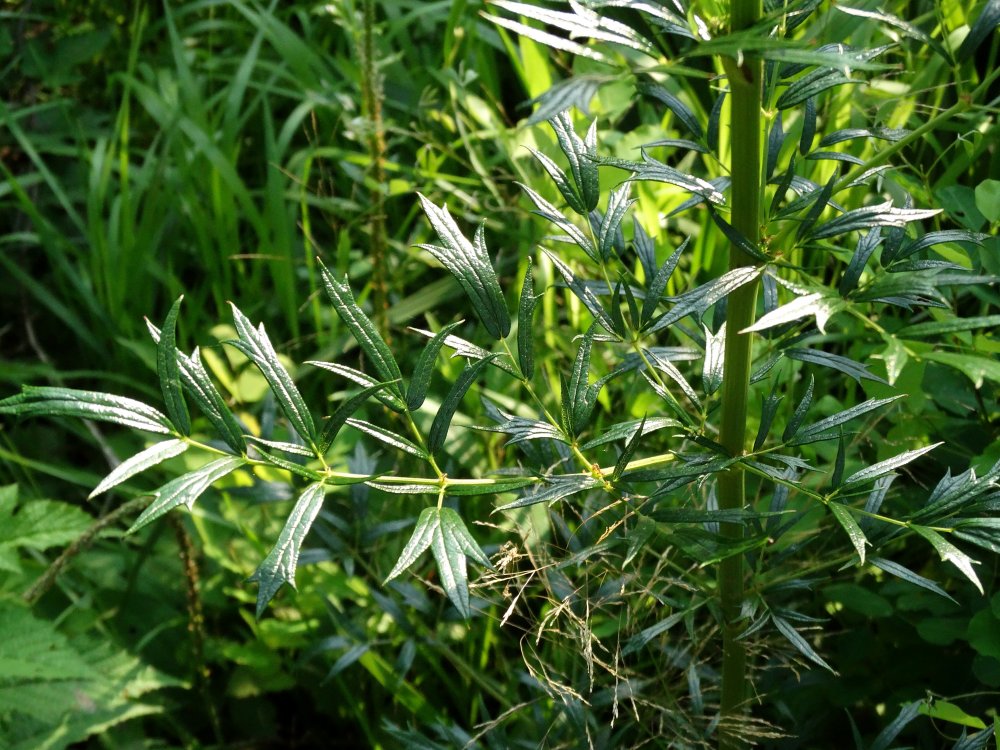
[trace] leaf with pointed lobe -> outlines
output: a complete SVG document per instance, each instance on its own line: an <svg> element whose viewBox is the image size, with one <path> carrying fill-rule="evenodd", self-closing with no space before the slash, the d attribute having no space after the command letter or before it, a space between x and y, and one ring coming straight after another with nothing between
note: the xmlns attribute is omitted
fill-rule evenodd
<svg viewBox="0 0 1000 750"><path fill-rule="evenodd" d="M955 602L956 600L935 582L922 576L895 562L878 557L868 557L868 563L894 576Z"/></svg>
<svg viewBox="0 0 1000 750"><path fill-rule="evenodd" d="M860 237L853 255L839 283L838 290L842 297L846 297L857 288L859 280L867 265L868 261L883 240L881 228L876 227Z"/></svg>
<svg viewBox="0 0 1000 750"><path fill-rule="evenodd" d="M544 502L552 503L598 486L600 482L591 476L581 474L553 477L548 483L538 485L530 492L525 493L522 497L517 500L494 509L494 513L528 506Z"/></svg>
<svg viewBox="0 0 1000 750"><path fill-rule="evenodd" d="M182 435L189 435L191 431L190 417L183 394L176 344L176 323L181 303L183 299L183 294L172 305L165 320L157 346L157 372L168 416Z"/></svg>
<svg viewBox="0 0 1000 750"><path fill-rule="evenodd" d="M456 335L446 335L444 345L454 350L451 358L460 357L476 361L483 359L488 359L494 354ZM516 377L519 375L506 353L496 353L489 363ZM413 327L408 329L429 338L433 338L435 334L429 331Z"/></svg>
<svg viewBox="0 0 1000 750"><path fill-rule="evenodd" d="M396 433L363 420L352 418L346 418L345 423L363 432L385 444L424 459L430 457L426 451L409 440Z"/></svg>
<svg viewBox="0 0 1000 750"><path fill-rule="evenodd" d="M464 395L483 369L489 364L491 359L499 355L494 354L485 359L480 360L465 367L440 405L434 419L428 436L427 443L428 450L433 454L439 452L443 446L453 417Z"/></svg>
<svg viewBox="0 0 1000 750"><path fill-rule="evenodd" d="M629 199L632 184L627 182L610 193L607 209L603 217L597 234L598 238L598 248L601 256L605 261L610 258L616 242L616 238L621 232L621 223L629 209L636 203L636 199Z"/></svg>
<svg viewBox="0 0 1000 750"><path fill-rule="evenodd" d="M805 417L812 402L814 392L815 378L811 375L806 391L796 408L785 429L782 436L782 442L788 443L795 436Z"/></svg>
<svg viewBox="0 0 1000 750"><path fill-rule="evenodd" d="M887 459L854 473L844 481L844 485L857 484L875 480L896 470L943 444L939 442L922 448L906 451L891 458Z"/></svg>
<svg viewBox="0 0 1000 750"><path fill-rule="evenodd" d="M314 483L304 490L290 513L275 545L248 580L259 584L256 606L256 617L260 619L268 604L285 582L295 588L295 573L302 545L323 504L326 488L322 483Z"/></svg>
<svg viewBox="0 0 1000 750"><path fill-rule="evenodd" d="M435 361L449 334L465 321L457 321L442 328L427 344L421 352L406 391L406 406L411 411L417 410L424 402L434 368Z"/></svg>
<svg viewBox="0 0 1000 750"><path fill-rule="evenodd" d="M843 356L808 348L793 348L784 350L785 356L792 359L831 368L848 375L860 383L861 379L867 379L882 383L887 383L884 379L869 372L867 366Z"/></svg>
<svg viewBox="0 0 1000 750"><path fill-rule="evenodd" d="M600 262L599 255L590 238L571 221L564 216L559 210L531 188L520 183L516 183L532 201L536 207L535 214L549 221L563 231L569 239L579 247L595 262Z"/></svg>
<svg viewBox="0 0 1000 750"><path fill-rule="evenodd" d="M839 69L819 68L795 80L780 96L774 105L780 110L789 108L806 101L829 89L843 85L856 85L866 83L863 79L852 78Z"/></svg>
<svg viewBox="0 0 1000 750"><path fill-rule="evenodd" d="M185 474L167 483L153 493L154 500L131 526L127 533L132 534L177 506L184 505L191 509L198 498L213 484L247 463L245 457L224 457L211 462L191 472Z"/></svg>
<svg viewBox="0 0 1000 750"><path fill-rule="evenodd" d="M8 414L16 416L65 416L109 422L131 428L154 433L167 434L174 432L174 426L167 417L154 408L133 399L104 393L67 388L47 386L22 386L22 393L0 400L0 414Z"/></svg>
<svg viewBox="0 0 1000 750"><path fill-rule="evenodd" d="M950 562L961 571L982 595L985 591L972 566L979 563L956 547L939 533L931 528L910 524L909 528L929 542L939 555L942 561Z"/></svg>
<svg viewBox="0 0 1000 750"><path fill-rule="evenodd" d="M797 445L815 441L829 439L837 435L829 433L833 429L849 421L894 402L905 396L899 395L891 397L869 400L807 426L799 431L792 443Z"/></svg>
<svg viewBox="0 0 1000 750"><path fill-rule="evenodd" d="M804 637L786 620L778 615L772 614L771 619L778 630L794 648L811 661L836 675L836 671L824 660L820 656Z"/></svg>
<svg viewBox="0 0 1000 750"><path fill-rule="evenodd" d="M828 238L853 231L872 228L878 226L899 227L911 222L929 218L941 213L941 209L910 209L893 207L891 200L881 204L868 206L849 211L818 226L809 233L810 238L814 240Z"/></svg>
<svg viewBox="0 0 1000 750"><path fill-rule="evenodd" d="M643 304L641 315L641 321L643 328L652 320L670 278L677 267L680 258L690 241L690 237L686 239L659 268L654 275L647 282L647 292Z"/></svg>
<svg viewBox="0 0 1000 750"><path fill-rule="evenodd" d="M763 267L744 266L728 271L719 277L681 295L675 299L673 308L658 319L646 330L650 333L658 332L689 315L701 316L710 307L743 285L753 282L763 271Z"/></svg>
<svg viewBox="0 0 1000 750"><path fill-rule="evenodd" d="M623 335L624 331L617 330L611 315L601 305L593 291L581 283L567 264L547 250L543 251L563 277L567 285L580 300L595 319L606 331L619 337Z"/></svg>
<svg viewBox="0 0 1000 750"><path fill-rule="evenodd" d="M386 388L388 384L380 384L376 379L356 369L337 363L315 361L309 360L305 364L329 371L341 376L367 389L374 386L383 385L383 388L373 391L375 398L389 408L398 413L403 413L406 409L405 402L398 396L391 392Z"/></svg>
<svg viewBox="0 0 1000 750"><path fill-rule="evenodd" d="M90 499L107 491L138 474L169 459L177 456L184 452L189 446L187 442L177 439L173 439L157 443L125 460L103 479L87 498Z"/></svg>
<svg viewBox="0 0 1000 750"><path fill-rule="evenodd" d="M583 211L573 208L584 215L595 209L600 198L596 143L596 120L592 121L585 139L581 139L574 130L572 120L568 112L564 111L549 121L559 144L570 165L570 170L579 200L579 204Z"/></svg>
<svg viewBox="0 0 1000 750"><path fill-rule="evenodd" d="M700 139L704 134L698 119L688 106L662 86L658 84L649 82L642 82L637 87L637 93L652 97L664 104L695 138Z"/></svg>
<svg viewBox="0 0 1000 750"><path fill-rule="evenodd" d="M865 546L869 543L862 529L846 507L836 502L829 502L828 506L835 518L847 534L851 542L858 554L862 565L865 563Z"/></svg>

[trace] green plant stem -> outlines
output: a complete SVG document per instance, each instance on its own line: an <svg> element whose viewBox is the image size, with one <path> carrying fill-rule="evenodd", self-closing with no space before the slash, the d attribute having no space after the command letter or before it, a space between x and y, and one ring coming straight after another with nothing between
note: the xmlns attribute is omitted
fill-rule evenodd
<svg viewBox="0 0 1000 750"><path fill-rule="evenodd" d="M738 65L729 65L731 96L731 126L732 226L754 243L760 235L761 128L761 65L759 60L745 59ZM751 362L751 334L742 333L754 320L758 281L740 287L728 297L724 371L722 389L720 442L732 456L743 456L748 445L747 408ZM746 701L748 677L745 645L738 638L740 612L744 595L744 572L742 555L734 555L720 562L718 574L718 587L722 618L723 656L721 683L719 743L720 750L730 750L745 746L739 735L739 717ZM742 509L745 504L744 468L740 462L721 475L718 484L720 509ZM734 0L731 7L731 29L735 31L752 26L760 16L761 0ZM730 269L753 265L756 261L733 244L730 248ZM719 530L726 539L737 540L744 536L741 524L722 523Z"/></svg>

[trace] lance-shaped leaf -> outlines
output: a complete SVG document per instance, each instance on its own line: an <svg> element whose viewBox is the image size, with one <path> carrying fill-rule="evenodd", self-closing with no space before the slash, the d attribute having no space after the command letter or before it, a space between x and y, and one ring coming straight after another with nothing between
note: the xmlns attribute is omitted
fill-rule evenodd
<svg viewBox="0 0 1000 750"><path fill-rule="evenodd" d="M516 501L495 508L493 512L500 512L545 502L553 503L559 500L598 486L598 480L590 476L581 474L555 477L546 484L539 485Z"/></svg>
<svg viewBox="0 0 1000 750"><path fill-rule="evenodd" d="M883 558L875 557L869 557L868 562L876 567L901 579L955 602L956 600L935 582L914 572L911 570L897 563Z"/></svg>
<svg viewBox="0 0 1000 750"><path fill-rule="evenodd" d="M175 439L158 443L134 455L120 464L100 482L90 494L88 499L105 492L147 469L169 459L179 455L187 449L189 444L183 440Z"/></svg>
<svg viewBox="0 0 1000 750"><path fill-rule="evenodd" d="M245 447L242 428L213 384L201 361L200 350L196 347L190 357L176 350L181 382L184 388L224 441L237 453L244 453ZM158 344L161 336L160 330L147 320L147 327L154 341Z"/></svg>
<svg viewBox="0 0 1000 750"><path fill-rule="evenodd" d="M449 335L445 337L444 345L454 350L452 357L461 357L472 360L489 359L492 353L466 340L454 335ZM509 357L502 353L498 353L490 363L495 366L516 377L518 374ZM408 329L432 339L435 334L429 331L413 327Z"/></svg>
<svg viewBox="0 0 1000 750"><path fill-rule="evenodd" d="M668 91L664 87L654 83L642 82L637 87L638 93L655 98L664 104L688 130L696 138L700 139L703 135L703 131L697 117L682 101Z"/></svg>
<svg viewBox="0 0 1000 750"><path fill-rule="evenodd" d="M971 29L955 54L956 60L960 63L970 58L983 41L988 38L1000 25L1000 2L996 0L989 0L983 7L977 20L972 24Z"/></svg>
<svg viewBox="0 0 1000 750"><path fill-rule="evenodd" d="M591 325L583 337L572 368L569 381L562 396L562 405L565 427L572 434L577 434L585 428L592 412L592 406L588 407L587 391L589 383L590 358L591 350L596 330L595 325Z"/></svg>
<svg viewBox="0 0 1000 750"><path fill-rule="evenodd" d="M830 432L834 428L860 416L880 408L904 397L900 395L881 399L871 399L812 424L799 431L792 444L801 444L828 439L837 435Z"/></svg>
<svg viewBox="0 0 1000 750"><path fill-rule="evenodd" d="M833 297L825 292L818 292L795 298L790 302L762 316L751 326L744 329L741 333L748 333L761 331L807 317L815 317L817 327L821 333L825 333L825 326L828 320L832 315L846 307L847 303L838 297Z"/></svg>
<svg viewBox="0 0 1000 750"><path fill-rule="evenodd" d="M344 401L331 416L324 426L320 436L318 448L320 455L325 454L332 444L340 430L349 418L373 395L377 395L387 384L377 383L366 388Z"/></svg>
<svg viewBox="0 0 1000 750"><path fill-rule="evenodd" d="M817 109L815 97L810 97L805 100L803 123L803 128L800 137L799 150L800 154L805 155L811 150L812 144L815 137L817 118Z"/></svg>
<svg viewBox="0 0 1000 750"><path fill-rule="evenodd" d="M778 109L787 109L806 101L824 91L837 86L848 84L862 84L865 80L852 78L838 69L819 68L797 80L787 88L777 100L776 105Z"/></svg>
<svg viewBox="0 0 1000 750"><path fill-rule="evenodd" d="M867 379L882 383L887 383L884 379L868 371L867 366L843 356L817 350L793 348L784 351L785 356L792 359L831 368L848 375L860 383L861 379Z"/></svg>
<svg viewBox="0 0 1000 750"><path fill-rule="evenodd" d="M794 648L811 661L836 675L838 673L826 662L825 662L802 635L786 620L778 615L772 614L771 619L778 630L791 644Z"/></svg>
<svg viewBox="0 0 1000 750"><path fill-rule="evenodd" d="M23 386L20 394L0 400L0 414L9 414L17 416L66 416L114 423L122 426L154 433L168 434L174 431L174 427L168 418L156 409L133 399L104 393L59 387L41 386Z"/></svg>
<svg viewBox="0 0 1000 750"><path fill-rule="evenodd" d="M561 429L547 422L516 416L497 409L497 412L505 419L496 425L478 426L473 426L473 429L490 432L502 433L511 436L505 444L510 445L526 441L550 439L569 444L570 440Z"/></svg>
<svg viewBox="0 0 1000 750"><path fill-rule="evenodd" d="M347 279L340 281L321 263L320 268L325 290L336 311L368 358L381 379L387 382L399 381L402 376L397 363L391 351L368 316L357 305ZM394 382L387 390L395 396L401 398L402 394L398 383Z"/></svg>
<svg viewBox="0 0 1000 750"><path fill-rule="evenodd" d="M601 256L605 261L610 258L616 243L616 237L620 236L621 230L621 223L629 209L636 203L636 199L629 199L632 184L626 183L610 193L607 209L602 219L598 233L598 248Z"/></svg>
<svg viewBox="0 0 1000 750"><path fill-rule="evenodd" d="M666 374L682 391L685 395L697 408L701 409L701 403L695 391L687 381L679 369L668 360L660 358L653 350L644 350L651 363L655 369Z"/></svg>
<svg viewBox="0 0 1000 750"><path fill-rule="evenodd" d="M868 541L863 531L846 506L835 502L829 502L828 506L835 518L847 534L851 542L858 554L862 565L865 563L865 547Z"/></svg>
<svg viewBox="0 0 1000 750"><path fill-rule="evenodd" d="M733 246L738 248L749 257L759 261L767 262L770 258L758 248L757 244L740 232L727 221L708 203L709 213L714 222L722 231Z"/></svg>
<svg viewBox="0 0 1000 750"><path fill-rule="evenodd" d="M648 417L641 420L631 420L615 424L605 428L600 435L579 446L584 451L620 440L628 440L633 438L642 423L642 434L645 435L665 427L680 427L681 425L678 421L667 417Z"/></svg>
<svg viewBox="0 0 1000 750"><path fill-rule="evenodd" d="M363 420L353 418L349 418L344 421L349 425L367 434L385 444L424 459L429 457L426 451L409 440L396 433Z"/></svg>
<svg viewBox="0 0 1000 750"><path fill-rule="evenodd" d="M714 393L722 386L724 366L726 324L724 323L714 335L708 327L704 325L705 341L705 354L702 371L703 386L708 396Z"/></svg>
<svg viewBox="0 0 1000 750"><path fill-rule="evenodd" d="M266 333L263 323L256 329L239 309L231 303L235 325L239 336L239 340L226 342L238 349L254 362L266 379L279 406L291 425L302 438L314 443L317 437L315 425L302 397L287 371L278 359L277 355Z"/></svg>
<svg viewBox="0 0 1000 750"><path fill-rule="evenodd" d="M168 415L181 434L187 435L191 432L190 416L183 396L180 372L176 346L176 323L181 303L183 299L183 295L174 302L168 313L157 348L157 372Z"/></svg>
<svg viewBox="0 0 1000 750"><path fill-rule="evenodd" d="M544 218L563 231L568 238L585 252L595 263L599 263L600 259L591 239L575 224L564 216L559 210L531 188L520 183L517 183L533 202L537 210L532 213ZM535 154L541 160L548 159L541 154ZM565 236L552 239L565 240ZM553 163L551 168L558 169Z"/></svg>
<svg viewBox="0 0 1000 750"><path fill-rule="evenodd" d="M671 276L676 268L682 253L690 242L690 237L686 239L660 267L648 282L646 293L641 312L641 321L643 328L652 320Z"/></svg>
<svg viewBox="0 0 1000 750"><path fill-rule="evenodd" d="M920 707L924 705L924 701L914 701L904 705L894 720L880 732L868 750L888 750L902 730L920 714Z"/></svg>
<svg viewBox="0 0 1000 750"><path fill-rule="evenodd" d="M427 442L428 450L432 453L437 453L443 447L452 419L466 392L482 371L496 355L491 355L487 358L480 360L465 367L442 402L434 419L429 433Z"/></svg>
<svg viewBox="0 0 1000 750"><path fill-rule="evenodd" d="M975 586L979 590L980 594L984 594L984 589L975 572L972 565L978 563L947 540L938 532L930 528L911 524L909 528L928 541L939 555L942 561L952 562Z"/></svg>
<svg viewBox="0 0 1000 750"><path fill-rule="evenodd" d="M784 431L782 437L782 442L787 442L793 438L801 425L812 402L814 392L815 378L811 375L810 380L805 393L797 406Z"/></svg>
<svg viewBox="0 0 1000 750"><path fill-rule="evenodd" d="M571 205L577 212L586 215L597 207L600 196L596 141L596 119L592 122L584 140L575 133L569 111L564 111L549 121L559 144L568 161L578 197L578 205L585 210L581 211L575 206Z"/></svg>
<svg viewBox="0 0 1000 750"><path fill-rule="evenodd" d="M198 498L215 482L228 475L248 461L243 457L224 457L211 462L197 469L167 483L153 493L154 500L138 518L127 533L132 534L177 506L184 505L190 510Z"/></svg>
<svg viewBox="0 0 1000 750"><path fill-rule="evenodd" d="M325 496L325 486L321 483L315 483L308 486L302 493L288 517L275 545L248 580L259 584L256 606L256 617L260 618L268 604L284 583L288 583L295 589L295 572L302 545L323 504Z"/></svg>
<svg viewBox="0 0 1000 750"><path fill-rule="evenodd" d="M813 240L828 238L853 231L872 228L877 226L900 227L909 222L930 218L940 213L942 209L910 209L893 207L891 200L881 204L855 209L820 225L810 232L810 236Z"/></svg>
<svg viewBox="0 0 1000 750"><path fill-rule="evenodd" d="M896 332L898 336L905 338L921 338L927 336L935 336L985 328L995 328L1000 327L1000 315L985 316L965 318L959 318L908 325Z"/></svg>
<svg viewBox="0 0 1000 750"><path fill-rule="evenodd" d="M628 162L607 157L600 158L600 163L634 171L631 181L641 181L660 182L674 185L694 194L714 204L721 205L725 202L724 196L714 184L694 175L680 171L651 157L647 153L642 153L642 163Z"/></svg>
<svg viewBox="0 0 1000 750"><path fill-rule="evenodd" d="M839 293L846 298L857 286L863 272L867 265L868 261L874 252L883 241L880 228L874 228L859 239L854 253L848 266L843 275L838 288Z"/></svg>
<svg viewBox="0 0 1000 750"><path fill-rule="evenodd" d="M448 269L459 282L472 303L477 314L491 336L498 339L506 338L510 330L510 318L496 274L490 262L485 245L484 234L484 224L480 224L471 243L460 232L446 205L439 208L418 192L421 205L443 245L422 244L418 246L429 252Z"/></svg>
<svg viewBox="0 0 1000 750"><path fill-rule="evenodd" d="M396 564L384 582L387 583L409 568L429 547L436 560L442 585L449 598L465 619L471 617L466 560L470 557L485 567L492 569L492 563L475 541L454 509L430 507L423 510L418 518L414 532L404 548Z"/></svg>
<svg viewBox="0 0 1000 750"><path fill-rule="evenodd" d="M776 386L767 397L762 398L761 418L758 430L753 446L754 453L762 447L770 431L771 426L779 404L783 397L777 394Z"/></svg>
<svg viewBox="0 0 1000 750"><path fill-rule="evenodd" d="M661 317L647 330L651 333L660 331L687 316L692 314L699 318L710 307L736 289L755 280L763 271L763 266L757 267L744 266L729 271L719 277L676 298L674 307L667 313Z"/></svg>
<svg viewBox="0 0 1000 750"><path fill-rule="evenodd" d="M830 201L838 175L836 170L824 186L815 192L816 196L808 212L796 231L796 237L800 239L807 236ZM787 206L781 216L794 210L799 203L807 200L812 194L807 194Z"/></svg>
<svg viewBox="0 0 1000 750"><path fill-rule="evenodd" d="M538 106L528 119L526 125L535 125L546 121L563 111L575 107L585 114L589 114L589 106L601 85L615 81L615 76L586 74L572 76L556 83L545 92L524 103L525 108L536 103Z"/></svg>
<svg viewBox="0 0 1000 750"><path fill-rule="evenodd" d="M887 265L890 261L894 263L927 248L942 244L958 242L970 243L981 247L989 235L965 230L943 230L924 234L901 245L891 258L883 257L883 263Z"/></svg>
<svg viewBox="0 0 1000 750"><path fill-rule="evenodd" d="M358 370L343 364L317 361L307 361L305 364L321 368L339 375L366 388L370 388L380 384L376 379ZM395 394L386 388L375 392L375 397L386 406L394 411L401 413L406 410L406 404L398 394L398 386Z"/></svg>
<svg viewBox="0 0 1000 750"><path fill-rule="evenodd" d="M785 139L785 133L782 126L782 116L780 110L776 117L769 133L767 147L767 155L765 173L767 181L771 179L777 164L778 157Z"/></svg>
<svg viewBox="0 0 1000 750"><path fill-rule="evenodd" d="M523 376L527 381L532 378L534 371L534 362L533 347L534 337L532 329L533 315L537 299L534 294L532 261L529 257L526 267L521 289L518 308L518 329L517 340L519 365Z"/></svg>
<svg viewBox="0 0 1000 750"><path fill-rule="evenodd" d="M414 411L420 407L424 402L434 368L436 359L449 334L465 321L457 321L446 326L439 331L424 348L419 357L407 389L406 398L406 405L409 410Z"/></svg>
<svg viewBox="0 0 1000 750"><path fill-rule="evenodd" d="M622 336L625 331L616 331L615 323L611 316L601 305L592 289L576 278L572 270L556 256L544 249L543 251L563 277L566 283L602 327L609 333Z"/></svg>
<svg viewBox="0 0 1000 750"><path fill-rule="evenodd" d="M892 472L934 449L943 443L939 442L925 447L904 452L854 473L843 482L845 486L874 480Z"/></svg>
<svg viewBox="0 0 1000 750"><path fill-rule="evenodd" d="M610 478L611 483L616 483L624 472L636 450L639 442L643 434L643 430L645 425L645 418L644 416L638 428L631 438L627 441L622 453L617 460Z"/></svg>

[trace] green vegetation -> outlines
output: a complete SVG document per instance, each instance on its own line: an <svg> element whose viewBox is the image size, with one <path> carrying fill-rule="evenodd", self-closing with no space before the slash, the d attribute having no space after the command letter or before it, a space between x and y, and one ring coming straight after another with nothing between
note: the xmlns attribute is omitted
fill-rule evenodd
<svg viewBox="0 0 1000 750"><path fill-rule="evenodd" d="M4 365L0 416L0 748L89 746L530 748L537 747L992 747L1000 702L1000 448L998 386L1000 171L996 119L998 3L841 4L582 2L260 4L210 1L158 6L8 6L0 41L9 52L2 150Z"/></svg>

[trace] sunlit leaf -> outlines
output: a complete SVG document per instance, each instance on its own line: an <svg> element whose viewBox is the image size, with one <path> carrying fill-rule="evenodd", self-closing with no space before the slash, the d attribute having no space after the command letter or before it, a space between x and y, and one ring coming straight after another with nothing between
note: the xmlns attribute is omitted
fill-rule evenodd
<svg viewBox="0 0 1000 750"><path fill-rule="evenodd" d="M443 447L452 419L466 392L485 367L496 354L466 366L457 378L449 392L439 407L432 424L427 441L428 450L432 453L437 453Z"/></svg>
<svg viewBox="0 0 1000 750"><path fill-rule="evenodd" d="M65 416L111 422L119 425L153 433L170 434L174 428L169 419L156 409L133 399L104 393L49 386L23 386L20 394L0 400L0 413L18 416Z"/></svg>
<svg viewBox="0 0 1000 750"><path fill-rule="evenodd" d="M181 454L189 447L188 443L182 440L168 440L156 444L134 455L120 464L100 482L89 495L89 499L103 493L151 467Z"/></svg>
<svg viewBox="0 0 1000 750"><path fill-rule="evenodd" d="M161 330L161 336L157 346L157 372L168 416L181 434L189 436L191 429L190 419L186 403L183 396L179 365L176 346L176 323L183 295L173 303Z"/></svg>
<svg viewBox="0 0 1000 750"><path fill-rule="evenodd" d="M896 470L943 444L939 442L925 447L904 452L854 473L844 481L844 486L874 480Z"/></svg>
<svg viewBox="0 0 1000 750"><path fill-rule="evenodd" d="M846 533L859 556L862 565L865 561L865 546L869 543L862 529L846 507L836 502L830 502L827 506Z"/></svg>
<svg viewBox="0 0 1000 750"><path fill-rule="evenodd" d="M972 565L978 563L947 540L939 533L933 529L913 524L909 524L909 528L928 541L939 555L942 561L950 562L962 572L975 586L979 590L980 594L984 594L984 589L975 572Z"/></svg>
<svg viewBox="0 0 1000 750"><path fill-rule="evenodd" d="M211 462L193 471L183 475L167 483L153 493L153 501L132 525L128 533L134 533L173 508L184 505L190 510L196 501L212 484L236 470L247 462L244 457L224 457Z"/></svg>
<svg viewBox="0 0 1000 750"><path fill-rule="evenodd" d="M414 411L419 408L424 402L434 368L437 356L450 333L465 321L457 321L444 327L426 344L419 357L416 364L406 392L406 405L409 410Z"/></svg>

